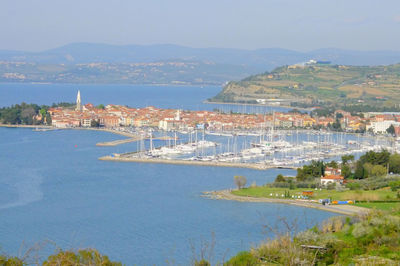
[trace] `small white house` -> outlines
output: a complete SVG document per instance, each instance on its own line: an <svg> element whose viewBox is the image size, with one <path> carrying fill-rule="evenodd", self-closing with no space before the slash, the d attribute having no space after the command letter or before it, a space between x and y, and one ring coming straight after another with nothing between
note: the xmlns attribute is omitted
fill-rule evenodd
<svg viewBox="0 0 400 266"><path fill-rule="evenodd" d="M320 181L322 186L325 186L331 183L342 184L343 184L344 178L343 176L339 175L327 175L322 177L321 177Z"/></svg>

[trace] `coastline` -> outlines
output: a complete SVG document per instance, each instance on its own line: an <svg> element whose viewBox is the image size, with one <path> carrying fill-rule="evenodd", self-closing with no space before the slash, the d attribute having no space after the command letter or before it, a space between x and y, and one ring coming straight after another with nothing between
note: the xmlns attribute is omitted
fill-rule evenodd
<svg viewBox="0 0 400 266"><path fill-rule="evenodd" d="M17 125L11 124L0 124L0 127L15 128L41 128L50 129L54 129L56 128L52 126L42 125L23 125L15 124Z"/></svg>
<svg viewBox="0 0 400 266"><path fill-rule="evenodd" d="M239 196L232 194L230 190L220 190L222 191L203 192L202 196L210 199L217 200L230 200L244 202L274 203L287 204L301 207L312 208L344 215L348 215L352 216L365 214L369 212L369 209L352 205L324 205L304 200L281 199L267 198L247 197Z"/></svg>
<svg viewBox="0 0 400 266"><path fill-rule="evenodd" d="M126 137L133 138L137 137L137 135L130 133L120 131L112 129L100 128L92 128L88 127L88 128L79 127L63 128L59 128L51 126L45 125L22 125L16 124L18 125L8 124L0 124L0 127L13 128L31 128L36 129L34 128L43 129L63 130L85 130L100 131L112 133L119 135L125 136Z"/></svg>
<svg viewBox="0 0 400 266"><path fill-rule="evenodd" d="M227 102L217 102L205 100L203 103L208 104L212 104L231 105L246 105L251 106L270 107L278 107L290 109L296 109L302 111L312 111L315 109L313 108L309 108L297 107L282 105L261 104L249 103L245 103Z"/></svg>

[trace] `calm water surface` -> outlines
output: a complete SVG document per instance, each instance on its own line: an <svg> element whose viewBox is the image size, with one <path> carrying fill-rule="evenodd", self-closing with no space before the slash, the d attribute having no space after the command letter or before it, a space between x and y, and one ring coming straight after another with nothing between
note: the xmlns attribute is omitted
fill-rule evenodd
<svg viewBox="0 0 400 266"><path fill-rule="evenodd" d="M250 183L254 181L260 184L272 181L278 173L294 174L293 172L280 170L258 171L246 169L106 162L96 160L99 156L111 153L114 148L96 147L95 142L119 138L106 132L72 131L34 132L28 129L12 129L0 128L0 227L1 245L4 251L15 255L23 242L29 246L38 241L49 240L64 248L95 247L116 260L122 261L128 264L151 264L162 265L168 260L183 264L189 263L191 256L190 243L194 243L199 249L201 239L211 241L211 234L215 233L215 258L220 261L226 252L229 257L239 250L246 249L265 238L262 225L267 222L274 224L277 219L277 215L286 216L290 219L298 218L302 228L324 220L333 214L316 210L284 205L210 200L200 197L202 191L216 190L233 187L233 175L245 175Z"/></svg>
<svg viewBox="0 0 400 266"><path fill-rule="evenodd" d="M9 254L18 255L21 246L29 247L39 241L49 240L63 248L78 248L93 247L108 255L111 259L121 261L129 265L165 265L168 261L174 264L187 265L192 257L191 244L200 250L202 240L210 242L215 234L214 262L230 257L238 251L247 249L269 236L263 233L263 224L275 224L280 216L285 216L290 220L297 219L301 230L334 215L323 211L276 204L231 202L206 199L200 196L202 191L218 190L233 187L233 175L246 175L249 184L253 182L260 184L272 181L278 173L294 175L294 171L282 170L259 171L247 169L108 162L96 160L100 156L123 151L135 144L112 147L95 147L96 142L113 140L121 137L105 132L66 130L43 132L35 132L29 129L16 129L0 128L0 250ZM109 102L133 105L156 99L158 107L201 105L201 100L213 95L219 88L210 87L196 94L200 88L190 88L182 99L182 87L161 91L166 88L156 87L150 91L124 97L114 90L108 90L102 85L100 91L95 91L91 85L79 86L85 97L92 98L94 104ZM76 89L69 84L64 90L54 92L49 88L25 85L21 87L11 83L13 94L2 84L0 88L0 105L8 105L23 101L44 104L61 101L73 101ZM44 256L55 249L49 245L41 251ZM57 85L59 90L64 85Z"/></svg>
<svg viewBox="0 0 400 266"><path fill-rule="evenodd" d="M81 91L82 103L105 104L117 104L140 108L152 105L161 108L169 108L189 110L212 110L216 108L226 112L232 111L237 112L265 113L273 110L280 111L287 111L288 108L279 107L259 106L219 104L208 104L202 103L207 99L216 95L223 89L218 86L207 86L203 87L189 86L168 86L132 85L68 84L38 84L16 83L0 83L0 107L7 106L14 104L23 102L49 105L60 102L75 102L77 90Z"/></svg>

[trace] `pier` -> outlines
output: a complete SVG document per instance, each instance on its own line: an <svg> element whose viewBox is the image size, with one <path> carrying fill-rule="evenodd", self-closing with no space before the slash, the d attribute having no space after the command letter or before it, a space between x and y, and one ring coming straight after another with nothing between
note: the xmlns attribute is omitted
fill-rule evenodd
<svg viewBox="0 0 400 266"><path fill-rule="evenodd" d="M122 144L133 142L137 141L141 139L142 138L138 136L136 137L125 139L112 141L106 142L102 142L96 143L96 146L116 146Z"/></svg>
<svg viewBox="0 0 400 266"><path fill-rule="evenodd" d="M140 136L135 136L127 139L117 140L106 142L100 142L95 145L97 146L115 146L127 143L138 141L146 139L151 139L148 137L144 138ZM153 140L175 140L175 138L174 137L164 136L163 137L153 138Z"/></svg>

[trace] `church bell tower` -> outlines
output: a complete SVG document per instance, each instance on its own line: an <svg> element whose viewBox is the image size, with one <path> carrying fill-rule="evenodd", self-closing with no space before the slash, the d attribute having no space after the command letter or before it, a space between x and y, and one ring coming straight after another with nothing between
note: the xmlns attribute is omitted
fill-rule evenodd
<svg viewBox="0 0 400 266"><path fill-rule="evenodd" d="M82 107L81 100L80 91L78 90L76 102L76 109L74 110L78 111L82 111Z"/></svg>

